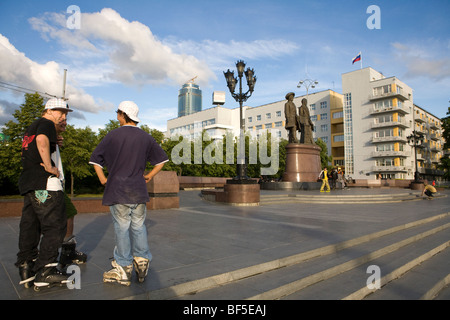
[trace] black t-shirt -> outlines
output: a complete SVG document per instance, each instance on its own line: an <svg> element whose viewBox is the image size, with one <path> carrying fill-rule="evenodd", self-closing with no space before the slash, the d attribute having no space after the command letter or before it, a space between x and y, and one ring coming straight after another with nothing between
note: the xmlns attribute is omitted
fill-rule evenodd
<svg viewBox="0 0 450 320"><path fill-rule="evenodd" d="M48 178L51 174L47 172L41 164L43 162L37 148L36 139L37 136L42 134L48 137L50 144L50 154L56 150L57 137L54 123L50 120L43 118L35 120L27 129L22 140L22 152L21 157L23 170L19 179L19 190L21 195L23 195L30 191L37 190L45 190L46 188ZM53 160L52 165L54 166Z"/></svg>

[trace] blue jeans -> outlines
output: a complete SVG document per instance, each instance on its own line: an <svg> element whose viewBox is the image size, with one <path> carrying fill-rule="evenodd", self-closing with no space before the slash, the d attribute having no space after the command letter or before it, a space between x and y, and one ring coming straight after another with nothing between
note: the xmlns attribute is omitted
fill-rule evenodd
<svg viewBox="0 0 450 320"><path fill-rule="evenodd" d="M109 206L113 218L116 240L116 245L114 251L114 258L120 266L127 266L131 265L134 257L140 257L152 260L152 256L148 246L147 231L144 223L145 221L147 208L145 203L141 204L117 204Z"/></svg>

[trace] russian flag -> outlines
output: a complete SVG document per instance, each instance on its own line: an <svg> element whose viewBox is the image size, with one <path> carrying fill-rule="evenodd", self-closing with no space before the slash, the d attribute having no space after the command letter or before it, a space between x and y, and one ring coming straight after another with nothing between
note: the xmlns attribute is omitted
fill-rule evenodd
<svg viewBox="0 0 450 320"><path fill-rule="evenodd" d="M357 56L353 58L352 63L353 64L356 62L361 60L361 51Z"/></svg>

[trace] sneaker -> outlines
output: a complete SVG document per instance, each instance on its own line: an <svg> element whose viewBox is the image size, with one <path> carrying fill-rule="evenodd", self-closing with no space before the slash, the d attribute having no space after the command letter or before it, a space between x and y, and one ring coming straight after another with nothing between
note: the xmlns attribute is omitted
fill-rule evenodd
<svg viewBox="0 0 450 320"><path fill-rule="evenodd" d="M35 273L33 270L33 268L35 264L36 259L30 261L26 261L19 265L19 273L21 280L19 283L21 285L23 284L25 288L29 288L33 285L33 281L35 278Z"/></svg>
<svg viewBox="0 0 450 320"><path fill-rule="evenodd" d="M114 259L111 263L113 268L103 274L103 282L115 283L116 282L120 284L128 286L131 284L131 280L133 265L131 265L123 267L118 264Z"/></svg>
<svg viewBox="0 0 450 320"><path fill-rule="evenodd" d="M139 282L144 282L147 275L150 261L147 259L140 257L134 257L133 262L134 267L139 280Z"/></svg>

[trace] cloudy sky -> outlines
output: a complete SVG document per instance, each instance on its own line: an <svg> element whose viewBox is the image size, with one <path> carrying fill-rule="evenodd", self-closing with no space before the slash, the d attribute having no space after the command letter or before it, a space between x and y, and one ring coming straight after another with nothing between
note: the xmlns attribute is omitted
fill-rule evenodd
<svg viewBox="0 0 450 320"><path fill-rule="evenodd" d="M361 68L359 63L352 64L352 59L361 51L363 67L371 67L387 76L396 76L414 89L414 102L439 117L445 116L450 98L450 1L446 0L333 0L257 0L135 1L102 0L90 1L78 0L62 1L0 0L0 126L12 118L12 111L24 102L23 89L30 89L58 96L62 95L64 69L67 69L66 95L72 108L76 110L68 120L79 127L89 126L96 130L115 118L116 107L122 100L134 100L139 106L142 123L165 132L167 120L177 117L178 91L183 83L195 77L203 92L203 109L212 107L212 91L227 91L225 107L234 108L238 106L228 92L223 74L228 69L234 70L236 61L241 59L256 72L257 81L254 95L246 102L251 107L282 100L287 92L293 91L298 95L306 94L304 88L297 89L298 80L309 78L320 81L315 91L330 89L342 93L341 74ZM368 9L371 4L379 8L379 21L374 11ZM72 4L79 8L79 14L69 9Z"/></svg>

